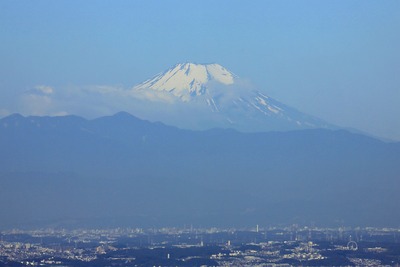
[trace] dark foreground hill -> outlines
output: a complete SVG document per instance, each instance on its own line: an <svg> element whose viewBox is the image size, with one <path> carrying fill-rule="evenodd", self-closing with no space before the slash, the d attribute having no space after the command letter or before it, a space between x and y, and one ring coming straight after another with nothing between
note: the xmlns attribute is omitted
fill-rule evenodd
<svg viewBox="0 0 400 267"><path fill-rule="evenodd" d="M343 131L319 130L307 130L287 132L241 133L231 130L187 131L164 125L140 120L126 113L119 113L113 116L90 120L74 116L56 117L25 117L13 115L0 120L0 227L75 226L179 226L192 224L198 226L223 226L264 225L280 223L313 223L325 225L351 225L400 226L400 214L398 206L400 202L400 145L396 143L385 143L372 138Z"/></svg>

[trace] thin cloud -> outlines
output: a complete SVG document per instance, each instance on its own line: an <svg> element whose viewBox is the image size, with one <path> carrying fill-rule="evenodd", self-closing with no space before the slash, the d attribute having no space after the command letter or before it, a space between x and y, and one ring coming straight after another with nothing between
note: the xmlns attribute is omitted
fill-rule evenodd
<svg viewBox="0 0 400 267"><path fill-rule="evenodd" d="M61 116L71 114L79 115L88 118L94 118L107 115L111 115L121 111L126 111L140 118L152 121L162 121L166 123L179 126L190 125L194 128L203 128L201 124L205 125L207 121L218 116L218 114L209 114L213 111L205 106L203 102L206 101L207 95L197 101L193 101L189 104L178 97L168 92L148 90L139 90L135 87L126 89L121 86L105 85L79 86L75 86L55 88L43 85L39 85L25 92L20 98L20 112L27 115L40 115ZM244 81L237 80L235 85L228 85L224 86L224 94L220 96L219 101L224 101L228 102L239 95L247 93L252 87L250 84ZM213 95L220 85L210 83L207 88Z"/></svg>
<svg viewBox="0 0 400 267"><path fill-rule="evenodd" d="M40 86L36 86L35 89L43 93L44 94L48 94L46 95L53 94L54 91L52 87L43 85L38 85Z"/></svg>
<svg viewBox="0 0 400 267"><path fill-rule="evenodd" d="M6 109L0 109L0 117L5 117L11 114L11 112Z"/></svg>
<svg viewBox="0 0 400 267"><path fill-rule="evenodd" d="M36 94L32 93L24 93L20 98L19 104L20 106L21 113L28 115L36 115L40 116L45 115L49 115L49 110L51 110L53 105L53 101L51 97L47 95Z"/></svg>
<svg viewBox="0 0 400 267"><path fill-rule="evenodd" d="M45 85L38 85L26 91L25 94L42 95L51 95L55 92L54 91L53 87Z"/></svg>

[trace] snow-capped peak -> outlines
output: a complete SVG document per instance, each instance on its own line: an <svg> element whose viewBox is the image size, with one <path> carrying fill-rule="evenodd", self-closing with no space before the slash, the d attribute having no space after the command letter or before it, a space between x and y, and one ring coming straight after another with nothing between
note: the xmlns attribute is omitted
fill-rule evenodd
<svg viewBox="0 0 400 267"><path fill-rule="evenodd" d="M138 99L154 103L155 110L162 110L160 117L152 118L155 120L189 129L206 129L214 127L232 127L239 130L248 131L279 130L310 128L316 127L327 128L326 124L318 119L311 117L285 105L261 92L250 83L239 78L219 64L205 64L183 63L175 66L132 88L127 94ZM177 113L176 117L170 114Z"/></svg>
<svg viewBox="0 0 400 267"><path fill-rule="evenodd" d="M206 93L207 83L212 81L226 85L233 84L236 76L219 64L206 64L182 63L176 65L172 68L138 85L133 88L138 90L147 89L170 92L179 97L184 98L199 95L203 95Z"/></svg>

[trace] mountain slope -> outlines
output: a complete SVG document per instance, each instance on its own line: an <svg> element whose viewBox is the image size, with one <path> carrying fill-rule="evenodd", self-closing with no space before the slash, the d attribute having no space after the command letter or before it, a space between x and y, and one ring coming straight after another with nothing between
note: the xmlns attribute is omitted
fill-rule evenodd
<svg viewBox="0 0 400 267"><path fill-rule="evenodd" d="M399 200L400 147L398 143L385 143L365 136L352 134L348 132L317 129L286 132L254 133L242 133L231 130L189 131L138 119L126 113L120 113L113 116L90 120L72 116L62 117L25 117L14 115L0 120L0 209L2 216L0 227L37 226L157 226L191 224L198 226L234 226L260 224L313 222L326 225L362 225L395 226L400 222L397 204Z"/></svg>
<svg viewBox="0 0 400 267"><path fill-rule="evenodd" d="M288 130L314 128L336 128L317 118L307 115L287 106L259 91L253 88L230 71L218 64L203 64L186 63L176 65L170 69L134 87L131 92L143 95L153 101L158 101L162 104L173 106L179 106L179 112L168 117L159 117L161 121L184 128L191 129L230 128L250 132L255 131Z"/></svg>

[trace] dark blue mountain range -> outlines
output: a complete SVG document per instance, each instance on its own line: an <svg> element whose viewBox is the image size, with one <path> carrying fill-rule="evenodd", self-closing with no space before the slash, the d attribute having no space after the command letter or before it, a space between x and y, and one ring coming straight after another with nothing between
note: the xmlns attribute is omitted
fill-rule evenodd
<svg viewBox="0 0 400 267"><path fill-rule="evenodd" d="M373 138L340 130L315 129L284 132L243 133L232 130L191 131L141 120L127 113L122 112L112 116L89 120L76 116L54 117L25 117L15 114L0 120L0 228L50 226L56 227L97 226L137 226L146 227L194 225L199 226L238 226L304 223L314 223L318 225L400 226L399 204L400 200L400 144L383 142Z"/></svg>

